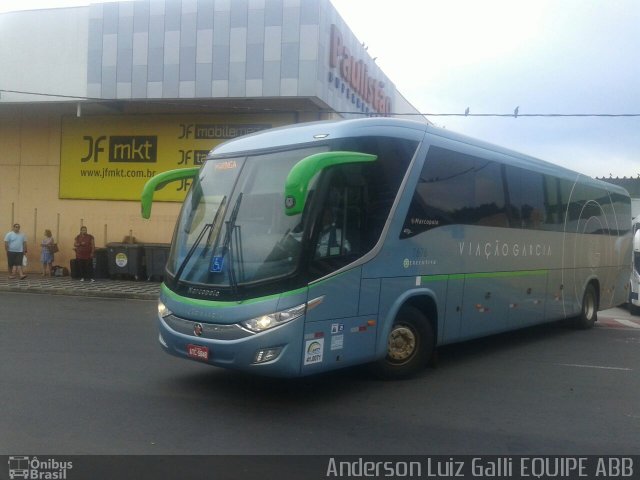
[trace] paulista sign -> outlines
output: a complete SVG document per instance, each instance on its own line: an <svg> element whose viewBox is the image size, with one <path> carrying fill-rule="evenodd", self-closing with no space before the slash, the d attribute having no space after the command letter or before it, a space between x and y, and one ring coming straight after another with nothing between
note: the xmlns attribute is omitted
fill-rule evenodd
<svg viewBox="0 0 640 480"><path fill-rule="evenodd" d="M370 74L368 64L361 58L357 57L345 46L343 36L335 24L331 24L330 53L329 63L331 68L337 70L337 74L350 88L355 96L372 109L374 114L389 115L392 111L392 101L386 90L386 83Z"/></svg>

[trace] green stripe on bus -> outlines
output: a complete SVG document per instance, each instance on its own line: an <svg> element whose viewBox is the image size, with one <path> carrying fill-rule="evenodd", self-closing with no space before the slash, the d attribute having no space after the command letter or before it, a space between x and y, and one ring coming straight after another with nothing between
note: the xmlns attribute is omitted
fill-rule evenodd
<svg viewBox="0 0 640 480"><path fill-rule="evenodd" d="M476 279L487 278L510 278L532 276L543 276L548 274L548 270L529 270L525 271L499 272L487 272L464 274L453 274L449 275L445 274L439 275L435 275L421 276L421 282L429 282L451 280Z"/></svg>
<svg viewBox="0 0 640 480"><path fill-rule="evenodd" d="M305 291L306 287L277 294L261 297L238 301L220 301L196 299L180 295L172 291L163 283L161 288L163 293L173 299L173 300L200 307L223 308L238 305L246 305L270 300L279 297L295 295ZM499 272L488 272L465 274L446 274L421 276L421 282L431 282L451 280L476 279L485 278L510 278L530 276L540 276L547 275L548 270L531 270L527 271ZM325 279L317 284L308 286L312 288L329 280Z"/></svg>
<svg viewBox="0 0 640 480"><path fill-rule="evenodd" d="M239 305L246 305L271 300L276 298L289 296L305 292L307 287L277 294L261 297L238 301L220 301L196 299L180 295L172 291L163 283L161 288L163 293L176 301L200 307L221 308Z"/></svg>

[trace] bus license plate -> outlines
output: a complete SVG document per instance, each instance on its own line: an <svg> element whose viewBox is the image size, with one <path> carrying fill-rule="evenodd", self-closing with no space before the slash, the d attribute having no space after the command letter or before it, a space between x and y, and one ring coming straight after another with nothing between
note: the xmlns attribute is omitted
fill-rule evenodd
<svg viewBox="0 0 640 480"><path fill-rule="evenodd" d="M187 347L187 353L189 357L199 360L207 361L209 358L209 351L208 347L204 346L189 344Z"/></svg>

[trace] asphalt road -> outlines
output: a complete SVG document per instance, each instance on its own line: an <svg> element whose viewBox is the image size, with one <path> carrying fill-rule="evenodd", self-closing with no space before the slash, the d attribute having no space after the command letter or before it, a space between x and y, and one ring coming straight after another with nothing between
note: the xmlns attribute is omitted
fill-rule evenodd
<svg viewBox="0 0 640 480"><path fill-rule="evenodd" d="M295 380L275 380L248 376L170 357L159 349L154 322L156 303L149 301L0 293L0 455L35 452L53 455L92 454L339 454L343 455L390 454L452 455L457 454L637 454L640 450L640 329L607 322L589 331L575 331L555 324L441 349L438 364L412 380L397 382L380 382L360 368ZM603 317L629 317L622 309L599 314Z"/></svg>

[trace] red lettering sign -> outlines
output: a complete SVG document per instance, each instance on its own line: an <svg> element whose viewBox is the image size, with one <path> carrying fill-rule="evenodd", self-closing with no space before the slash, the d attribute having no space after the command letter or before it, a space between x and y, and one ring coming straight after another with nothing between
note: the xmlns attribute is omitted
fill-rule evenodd
<svg viewBox="0 0 640 480"><path fill-rule="evenodd" d="M368 67L364 61L353 56L349 50L344 44L343 36L334 23L331 25L330 54L329 63L331 68L336 69L341 77L359 97L375 111L380 114L387 115L391 112L391 98L385 93L385 83L369 76Z"/></svg>

